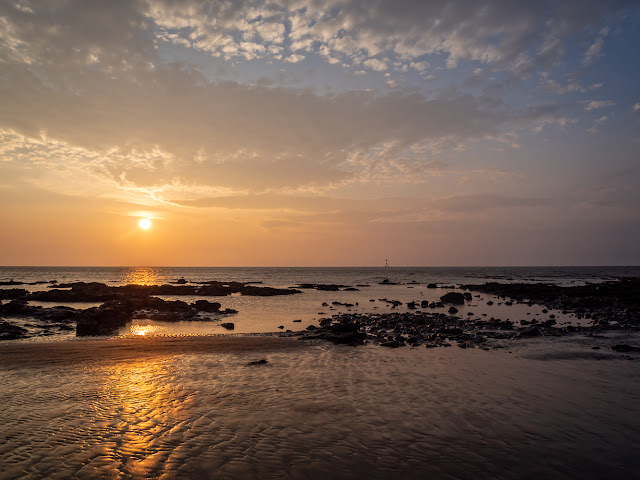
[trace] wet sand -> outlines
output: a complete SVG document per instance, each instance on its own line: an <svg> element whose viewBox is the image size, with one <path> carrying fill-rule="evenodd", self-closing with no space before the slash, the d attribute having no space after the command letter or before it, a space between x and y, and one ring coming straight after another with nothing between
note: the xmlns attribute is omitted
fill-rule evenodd
<svg viewBox="0 0 640 480"><path fill-rule="evenodd" d="M637 361L614 355L604 359L579 354L589 347L577 345L573 357L534 359L560 347L538 339L519 343L511 352L444 348L407 348L392 350L373 345L358 348L285 338L228 336L180 338L129 338L4 344L0 350L0 466L0 478L122 478L197 479L230 478L353 479L362 478L557 479L636 478L640 463L637 453L640 440L640 373ZM264 357L268 364L248 365Z"/></svg>
<svg viewBox="0 0 640 480"><path fill-rule="evenodd" d="M38 368L44 365L57 364L73 364L91 362L139 361L156 357L167 357L185 354L242 353L266 353L303 348L305 343L294 338L284 338L273 335L210 335L206 336L147 336L131 337L89 338L43 342L26 341L0 342L0 364L4 369L21 368Z"/></svg>

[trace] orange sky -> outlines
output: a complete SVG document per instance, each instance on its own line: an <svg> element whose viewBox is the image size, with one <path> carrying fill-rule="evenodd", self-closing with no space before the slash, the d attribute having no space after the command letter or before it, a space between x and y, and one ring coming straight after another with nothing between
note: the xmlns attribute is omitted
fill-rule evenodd
<svg viewBox="0 0 640 480"><path fill-rule="evenodd" d="M85 2L15 2L0 9L0 265L353 266L400 265L567 265L640 264L640 220L640 93L634 80L640 75L638 8L591 1L539 4L516 2L508 8L496 0L437 2L346 2L325 0L302 6L287 2L211 2L148 0L96 5ZM146 232L136 225L141 217L152 218L153 226Z"/></svg>

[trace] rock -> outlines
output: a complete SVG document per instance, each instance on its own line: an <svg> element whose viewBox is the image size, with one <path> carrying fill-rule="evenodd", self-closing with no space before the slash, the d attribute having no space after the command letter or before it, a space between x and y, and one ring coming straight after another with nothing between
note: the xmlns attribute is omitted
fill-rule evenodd
<svg viewBox="0 0 640 480"><path fill-rule="evenodd" d="M448 311L449 312L447 313L454 314L458 313L458 309L452 306L451 306Z"/></svg>
<svg viewBox="0 0 640 480"><path fill-rule="evenodd" d="M285 326L281 325L276 328L280 329L284 329L284 327Z"/></svg>
<svg viewBox="0 0 640 480"><path fill-rule="evenodd" d="M487 304L488 305L490 306L494 304L494 302L492 301L488 301Z"/></svg>
<svg viewBox="0 0 640 480"><path fill-rule="evenodd" d="M248 365L250 366L257 365L263 365L268 363L269 362L265 359L260 359L260 360L248 362L247 366Z"/></svg>
<svg viewBox="0 0 640 480"><path fill-rule="evenodd" d="M407 303L407 308L410 309L416 309L418 305L415 301L410 301L412 302Z"/></svg>
<svg viewBox="0 0 640 480"><path fill-rule="evenodd" d="M197 300L193 305L196 311L210 312L211 313L217 312L220 310L221 304L216 302L210 302L206 300Z"/></svg>
<svg viewBox="0 0 640 480"><path fill-rule="evenodd" d="M0 340L13 340L27 337L28 331L23 328L5 321L1 321L0 324Z"/></svg>
<svg viewBox="0 0 640 480"><path fill-rule="evenodd" d="M300 323L303 321L300 319L297 319L293 320L293 323Z"/></svg>
<svg viewBox="0 0 640 480"><path fill-rule="evenodd" d="M539 328L535 327L527 327L529 328L524 328L520 330L519 335L521 337L527 337L540 336L541 332Z"/></svg>
<svg viewBox="0 0 640 480"><path fill-rule="evenodd" d="M87 309L79 313L76 318L77 319L76 336L93 336L110 335L114 333L131 321L133 312L131 306L118 301L106 302L99 307L95 307Z"/></svg>
<svg viewBox="0 0 640 480"><path fill-rule="evenodd" d="M427 285L427 288L432 289L433 289L437 288L437 284L433 283L431 283Z"/></svg>
<svg viewBox="0 0 640 480"><path fill-rule="evenodd" d="M359 345L363 344L366 334L361 332L350 331L337 334L333 334L327 337L327 339L333 342L338 344L355 345Z"/></svg>
<svg viewBox="0 0 640 480"><path fill-rule="evenodd" d="M440 299L443 303L447 303L457 305L464 305L465 299L464 295L462 293L456 292L450 292L440 297Z"/></svg>
<svg viewBox="0 0 640 480"><path fill-rule="evenodd" d="M310 325L306 328L307 331L311 331L318 330L316 329L319 328L314 325Z"/></svg>
<svg viewBox="0 0 640 480"><path fill-rule="evenodd" d="M393 348L397 348L405 345L403 344L405 343L401 343L395 340L391 340L380 344L381 347Z"/></svg>
<svg viewBox="0 0 640 480"><path fill-rule="evenodd" d="M626 353L629 352L640 352L640 347L636 347L624 344L620 344L618 345L614 345L612 348L613 351Z"/></svg>
<svg viewBox="0 0 640 480"><path fill-rule="evenodd" d="M228 322L226 323L222 323L221 326L226 329L229 330L234 330L235 326L234 323Z"/></svg>
<svg viewBox="0 0 640 480"><path fill-rule="evenodd" d="M78 313L75 309L68 307L58 306L44 309L39 313L38 318L41 320L49 322L59 322L70 321L74 319Z"/></svg>
<svg viewBox="0 0 640 480"><path fill-rule="evenodd" d="M14 288L10 289L0 289L0 299L17 299L22 298L27 296L29 292L25 289Z"/></svg>
<svg viewBox="0 0 640 480"><path fill-rule="evenodd" d="M470 301L472 300L472 296L471 293L467 292L464 292L463 295L464 299L468 301Z"/></svg>

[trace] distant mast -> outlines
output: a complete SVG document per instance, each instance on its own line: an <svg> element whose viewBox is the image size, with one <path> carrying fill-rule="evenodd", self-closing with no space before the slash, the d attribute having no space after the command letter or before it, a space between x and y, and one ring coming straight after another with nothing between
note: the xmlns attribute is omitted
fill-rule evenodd
<svg viewBox="0 0 640 480"><path fill-rule="evenodd" d="M385 259L385 268L389 268L388 259Z"/></svg>

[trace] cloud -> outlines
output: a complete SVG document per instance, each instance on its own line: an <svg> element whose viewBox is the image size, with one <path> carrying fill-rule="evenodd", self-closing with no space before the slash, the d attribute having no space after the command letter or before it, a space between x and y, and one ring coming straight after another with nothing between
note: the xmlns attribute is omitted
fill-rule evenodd
<svg viewBox="0 0 640 480"><path fill-rule="evenodd" d="M379 71L384 71L388 69L387 64L377 59L370 59L363 62L364 66L372 70Z"/></svg>
<svg viewBox="0 0 640 480"><path fill-rule="evenodd" d="M553 79L547 79L539 85L539 88L547 93L555 95L561 95L574 92L585 93L601 88L604 85L601 83L596 83L589 86L584 86L576 81L570 81L566 83L561 83Z"/></svg>
<svg viewBox="0 0 640 480"><path fill-rule="evenodd" d="M608 116L604 115L599 118L594 122L593 126L586 130L590 133L594 134L599 132L599 127L603 124L609 120Z"/></svg>
<svg viewBox="0 0 640 480"><path fill-rule="evenodd" d="M609 29L610 28L606 27L601 30L599 35L594 41L589 48L585 53L583 59L583 64L588 65L601 55L601 51L604 43L604 38L609 34Z"/></svg>
<svg viewBox="0 0 640 480"><path fill-rule="evenodd" d="M634 112L638 112L636 111L640 110L640 102L637 103L632 107Z"/></svg>
<svg viewBox="0 0 640 480"><path fill-rule="evenodd" d="M460 212L462 211L475 212L487 210L528 207L538 207L547 206L551 203L549 199L541 198L532 198L484 194L476 195L460 195L439 199L433 203L438 207L447 211Z"/></svg>
<svg viewBox="0 0 640 480"><path fill-rule="evenodd" d="M608 107L615 106L615 102L611 101L599 101L593 100L588 102L585 108L586 111L589 111L602 108Z"/></svg>

